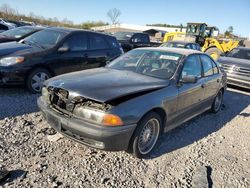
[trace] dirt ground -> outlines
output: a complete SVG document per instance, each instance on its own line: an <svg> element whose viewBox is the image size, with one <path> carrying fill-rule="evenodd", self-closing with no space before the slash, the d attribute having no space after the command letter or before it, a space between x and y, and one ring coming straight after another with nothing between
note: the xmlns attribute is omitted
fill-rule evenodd
<svg viewBox="0 0 250 188"><path fill-rule="evenodd" d="M32 95L21 88L0 88L0 165L4 165L11 171L9 176L0 183L0 187L123 187L146 187L151 188L158 187L162 188L175 187L215 187L246 188L250 187L250 92L232 88L227 90L224 97L224 107L218 114L204 113L174 130L164 135L151 155L148 159L139 160L124 152L108 152L92 149L65 138L57 139L57 134L49 126L42 117L36 106L37 95Z"/></svg>

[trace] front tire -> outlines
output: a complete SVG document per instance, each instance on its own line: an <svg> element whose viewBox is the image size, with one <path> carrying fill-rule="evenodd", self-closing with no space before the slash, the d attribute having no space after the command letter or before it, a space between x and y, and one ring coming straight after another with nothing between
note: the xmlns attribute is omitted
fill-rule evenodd
<svg viewBox="0 0 250 188"><path fill-rule="evenodd" d="M221 108L223 100L223 92L221 89L216 96L213 102L211 109L212 112L215 113L219 112Z"/></svg>
<svg viewBox="0 0 250 188"><path fill-rule="evenodd" d="M219 56L220 58L221 52L218 48L214 47L213 47L208 49L204 52L207 54L211 56L214 60L218 60Z"/></svg>
<svg viewBox="0 0 250 188"><path fill-rule="evenodd" d="M162 120L160 116L156 113L154 112L150 112L142 118L142 120L138 123L138 127L137 127L131 140L131 142L130 146L132 150L133 155L138 158L144 158L149 155L150 152L152 151L156 144L159 138L161 132L162 124Z"/></svg>
<svg viewBox="0 0 250 188"><path fill-rule="evenodd" d="M37 68L32 71L31 72L28 76L26 81L26 85L28 89L31 93L40 93L42 89L43 83L46 80L52 77L51 76L51 75L49 71L45 69L41 68Z"/></svg>

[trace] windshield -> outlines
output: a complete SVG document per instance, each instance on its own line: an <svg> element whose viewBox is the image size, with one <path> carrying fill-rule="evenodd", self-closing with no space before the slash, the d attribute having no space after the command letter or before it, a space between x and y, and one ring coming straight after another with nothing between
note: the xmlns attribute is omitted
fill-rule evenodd
<svg viewBox="0 0 250 188"><path fill-rule="evenodd" d="M144 50L135 49L137 50L132 50L111 62L107 67L114 69L131 71L153 77L165 79L168 79L172 77L182 56L182 55L174 53L155 50Z"/></svg>
<svg viewBox="0 0 250 188"><path fill-rule="evenodd" d="M12 29L2 32L1 34L6 36L16 38L16 39L21 38L26 35L30 33L31 33L37 29L25 27L19 27L17 28Z"/></svg>
<svg viewBox="0 0 250 188"><path fill-rule="evenodd" d="M236 48L226 54L227 57L231 57L235 58L246 59L250 60L250 49L244 49Z"/></svg>
<svg viewBox="0 0 250 188"><path fill-rule="evenodd" d="M118 33L114 33L114 35L117 39L118 40L128 40L132 37L133 33L129 32L116 32Z"/></svg>
<svg viewBox="0 0 250 188"><path fill-rule="evenodd" d="M24 39L24 43L29 43L27 44L33 45L46 49L52 48L53 47L64 38L67 34L63 32L53 30L49 30L43 30L35 33Z"/></svg>
<svg viewBox="0 0 250 188"><path fill-rule="evenodd" d="M168 43L164 43L159 47L172 47L181 48L185 48L185 45L180 43L176 43L175 41L175 43L171 42L166 42Z"/></svg>

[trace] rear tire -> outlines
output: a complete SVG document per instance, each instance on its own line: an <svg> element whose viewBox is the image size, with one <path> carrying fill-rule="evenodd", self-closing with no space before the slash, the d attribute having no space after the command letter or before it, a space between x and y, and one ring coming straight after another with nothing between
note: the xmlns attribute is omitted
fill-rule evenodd
<svg viewBox="0 0 250 188"><path fill-rule="evenodd" d="M30 72L30 73L27 78L26 83L27 89L32 93L40 93L42 89L43 83L46 80L50 78L51 78L51 74L48 70L41 68L37 68Z"/></svg>
<svg viewBox="0 0 250 188"><path fill-rule="evenodd" d="M154 148L159 138L161 132L162 126L162 120L160 116L157 113L153 112L149 112L148 114L144 116L138 124L138 125L131 139L130 146L130 150L135 157L139 158L143 158L147 157Z"/></svg>
<svg viewBox="0 0 250 188"><path fill-rule="evenodd" d="M212 105L211 110L213 113L216 113L220 111L222 105L223 99L223 92L221 89L217 94Z"/></svg>
<svg viewBox="0 0 250 188"><path fill-rule="evenodd" d="M220 57L221 53L221 52L218 48L214 47L208 49L204 52L211 56L214 60L216 60Z"/></svg>

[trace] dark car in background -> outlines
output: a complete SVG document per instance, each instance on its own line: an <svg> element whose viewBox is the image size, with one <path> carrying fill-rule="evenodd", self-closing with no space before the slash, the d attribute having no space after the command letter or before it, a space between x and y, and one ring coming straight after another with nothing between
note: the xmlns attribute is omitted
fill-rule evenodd
<svg viewBox="0 0 250 188"><path fill-rule="evenodd" d="M163 48L145 48L135 49L114 60L104 68L99 68L71 73L52 78L46 81L42 90L42 96L38 100L38 105L50 125L59 132L68 137L79 142L99 149L110 150L124 150L131 151L135 156L140 158L148 155L154 147L161 133L166 132L172 129L198 115L210 109L214 113L219 112L223 98L223 94L226 88L226 74L220 70L219 65L215 62L207 55L198 51L183 49L161 47Z"/></svg>
<svg viewBox="0 0 250 188"><path fill-rule="evenodd" d="M114 35L117 39L119 42L121 46L125 53L126 52L136 48L143 47L150 47L159 46L160 44L161 43L152 42L151 43L150 38L148 34L144 33L125 32L124 32L118 32L114 33Z"/></svg>
<svg viewBox="0 0 250 188"><path fill-rule="evenodd" d="M53 76L70 72L105 66L107 61L109 61L121 55L122 52L120 46L115 37L100 33L83 30L64 28L58 28L48 28L37 32L24 39L19 42L0 43L0 85L21 84L26 84L27 87L31 92L36 93L41 91L42 85L45 80Z"/></svg>
<svg viewBox="0 0 250 188"><path fill-rule="evenodd" d="M201 51L201 48L199 44L193 42L181 41L172 41L164 43L159 47L170 47L179 48L183 48L197 50Z"/></svg>
<svg viewBox="0 0 250 188"><path fill-rule="evenodd" d="M221 66L227 74L228 84L239 86L241 87L250 89L250 48L239 47L234 49L228 53L223 55L217 60L220 64Z"/></svg>
<svg viewBox="0 0 250 188"><path fill-rule="evenodd" d="M19 41L24 38L34 33L43 29L44 29L43 27L29 26L23 26L15 28L0 33L0 43L6 42Z"/></svg>

